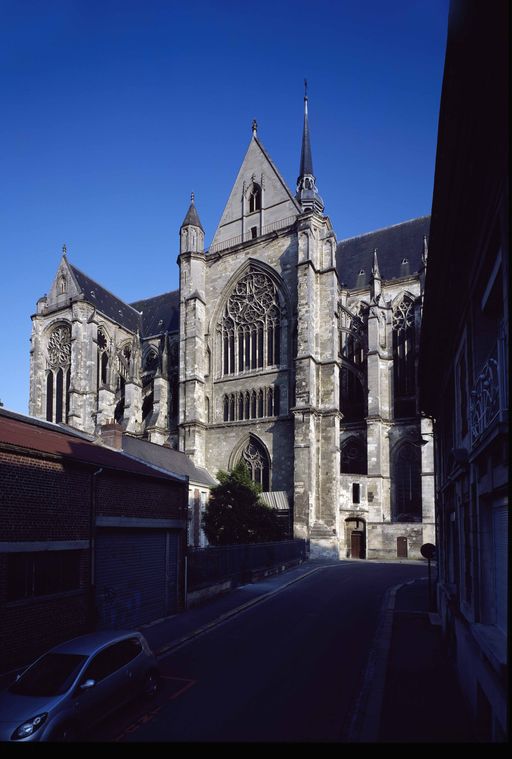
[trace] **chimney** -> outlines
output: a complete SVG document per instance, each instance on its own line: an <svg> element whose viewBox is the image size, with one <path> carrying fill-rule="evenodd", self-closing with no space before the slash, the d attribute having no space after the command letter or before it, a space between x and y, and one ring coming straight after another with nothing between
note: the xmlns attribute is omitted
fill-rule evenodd
<svg viewBox="0 0 512 759"><path fill-rule="evenodd" d="M114 421L102 425L100 429L100 440L102 444L111 448L122 450L123 446L122 444L123 428L119 424Z"/></svg>

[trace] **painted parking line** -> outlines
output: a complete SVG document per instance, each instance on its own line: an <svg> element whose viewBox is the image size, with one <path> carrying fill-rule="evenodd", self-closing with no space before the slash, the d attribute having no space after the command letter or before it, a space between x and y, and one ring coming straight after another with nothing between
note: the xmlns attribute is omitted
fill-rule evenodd
<svg viewBox="0 0 512 759"><path fill-rule="evenodd" d="M170 685L176 684L177 688L172 688L172 692L165 696L162 702L148 711L140 715L134 720L120 733L114 738L114 742L122 742L127 736L132 735L141 727L153 721L161 710L163 705L180 697L198 681L188 678L184 678L165 675L161 675L161 679L168 681Z"/></svg>

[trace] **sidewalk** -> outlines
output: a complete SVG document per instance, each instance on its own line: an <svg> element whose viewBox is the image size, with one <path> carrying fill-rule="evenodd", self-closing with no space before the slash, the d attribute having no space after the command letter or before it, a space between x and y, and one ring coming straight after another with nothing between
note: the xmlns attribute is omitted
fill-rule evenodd
<svg viewBox="0 0 512 759"><path fill-rule="evenodd" d="M427 580L418 580L398 588L392 613L392 626L377 742L424 743L455 743L476 742L472 727L456 677L453 664L450 660L443 639L438 614L429 614Z"/></svg>

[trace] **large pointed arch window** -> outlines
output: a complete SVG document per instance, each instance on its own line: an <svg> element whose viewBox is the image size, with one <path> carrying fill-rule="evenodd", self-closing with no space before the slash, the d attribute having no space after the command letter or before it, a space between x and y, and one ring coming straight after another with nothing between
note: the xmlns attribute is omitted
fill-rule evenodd
<svg viewBox="0 0 512 759"><path fill-rule="evenodd" d="M270 476L270 462L268 454L261 442L252 436L242 453L241 459L247 465L252 480L262 488L265 492L269 490Z"/></svg>
<svg viewBox="0 0 512 759"><path fill-rule="evenodd" d="M71 365L71 331L69 325L58 325L53 329L48 340L47 357L46 396L46 417L48 421L59 423L63 421L67 423L69 414L70 369Z"/></svg>
<svg viewBox="0 0 512 759"><path fill-rule="evenodd" d="M226 303L221 324L222 373L226 375L268 368L280 365L281 341L281 324L279 298L276 285L268 275L262 272L251 270L239 279Z"/></svg>
<svg viewBox="0 0 512 759"><path fill-rule="evenodd" d="M394 414L396 418L414 416L416 412L415 354L416 350L415 339L415 318L414 301L411 297L405 296L400 301L393 311L393 368L394 390Z"/></svg>
<svg viewBox="0 0 512 759"><path fill-rule="evenodd" d="M367 325L368 310L363 303L354 314L342 308L342 327L340 331L340 345L339 350L342 361L340 376L340 408L343 414L344 421L349 422L362 421L367 413L367 394L366 390L367 378Z"/></svg>
<svg viewBox="0 0 512 759"><path fill-rule="evenodd" d="M421 461L421 452L417 445L406 442L400 445L392 454L392 513L393 521L404 522L414 522L421 521L422 510Z"/></svg>

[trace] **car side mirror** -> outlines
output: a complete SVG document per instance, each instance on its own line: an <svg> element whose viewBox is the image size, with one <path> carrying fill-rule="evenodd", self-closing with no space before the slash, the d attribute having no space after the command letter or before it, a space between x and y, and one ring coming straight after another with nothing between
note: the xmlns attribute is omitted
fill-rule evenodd
<svg viewBox="0 0 512 759"><path fill-rule="evenodd" d="M86 679L80 686L80 690L84 691L88 690L95 686L96 682L94 679Z"/></svg>

